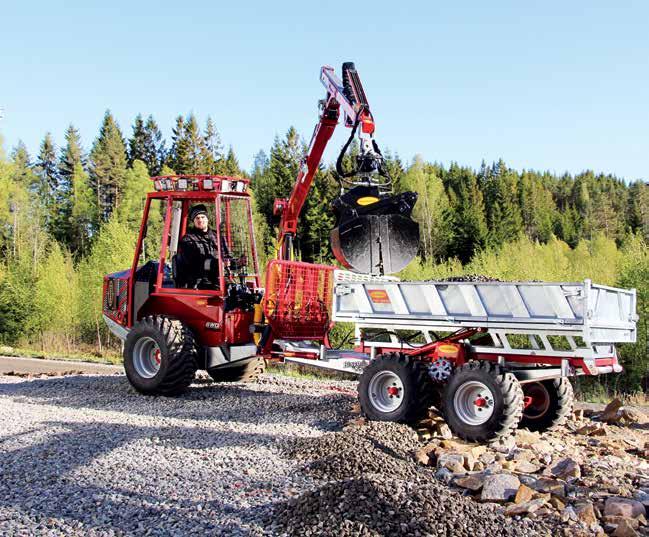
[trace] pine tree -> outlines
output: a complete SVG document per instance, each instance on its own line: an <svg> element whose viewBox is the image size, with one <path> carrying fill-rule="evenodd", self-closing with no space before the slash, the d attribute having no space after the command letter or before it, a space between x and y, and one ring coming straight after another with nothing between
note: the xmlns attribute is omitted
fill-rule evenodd
<svg viewBox="0 0 649 537"><path fill-rule="evenodd" d="M478 186L477 180L473 171L467 168L461 168L456 163L452 163L448 171L444 173L443 180L447 189L451 204L449 211L443 216L451 223L452 232L449 244L448 254L452 257L456 257L464 263L469 262L476 252L482 249L486 244L488 233L483 196Z"/></svg>
<svg viewBox="0 0 649 537"><path fill-rule="evenodd" d="M71 179L72 189L72 205L70 217L70 245L73 256L80 257L87 253L90 245L90 241L93 231L93 224L97 222L95 200L92 191L90 187L88 175L83 168L81 162L77 162Z"/></svg>
<svg viewBox="0 0 649 537"><path fill-rule="evenodd" d="M99 134L93 145L90 155L90 183L95 197L98 210L98 220L103 221L108 220L114 209L119 205L121 192L124 187L124 180L127 159L124 139L121 132L110 111L106 111Z"/></svg>
<svg viewBox="0 0 649 537"><path fill-rule="evenodd" d="M34 189L32 192L36 197L38 203L36 207L38 217L44 222L46 229L52 230L54 217L57 214L56 195L59 184L58 172L56 154L56 148L50 133L47 132L41 144L40 150L36 163L35 170L38 181L33 185Z"/></svg>
<svg viewBox="0 0 649 537"><path fill-rule="evenodd" d="M135 118L133 126L133 133L129 141L128 162L128 166L132 167L134 161L139 160L145 164L151 176L156 176L160 174L166 157L165 144L160 130L153 116L149 115L145 123L140 113Z"/></svg>
<svg viewBox="0 0 649 537"><path fill-rule="evenodd" d="M266 173L269 165L269 161L268 157L264 151L260 150L254 157L253 163L253 167L251 175L251 188L254 189L256 184L256 181Z"/></svg>
<svg viewBox="0 0 649 537"><path fill-rule="evenodd" d="M284 139L276 137L270 152L269 162L265 173L255 181L255 194L259 211L265 218L270 227L274 225L273 206L275 198L287 198L290 194L296 179L305 149L294 127L290 127Z"/></svg>
<svg viewBox="0 0 649 537"><path fill-rule="evenodd" d="M627 210L625 211L628 215L628 223L632 232L636 233L640 233L644 236L645 241L649 241L649 186L642 181L636 181L629 187L627 198Z"/></svg>
<svg viewBox="0 0 649 537"><path fill-rule="evenodd" d="M553 231L553 223L555 219L556 208L550 190L544 188L538 175L532 172L523 171L520 180L520 200L521 214L523 221L524 231L529 238L535 241L547 242L551 239Z"/></svg>
<svg viewBox="0 0 649 537"><path fill-rule="evenodd" d="M304 261L320 263L331 263L333 258L330 246L330 233L336 223L331 210L331 203L338 194L338 183L334 176L333 170L325 170L320 169L316 173L300 219L301 256Z"/></svg>
<svg viewBox="0 0 649 537"><path fill-rule="evenodd" d="M222 167L224 158L223 153L223 148L219 134L211 117L208 116L204 133L204 154L202 158L204 167L208 173L226 173L219 170Z"/></svg>
<svg viewBox="0 0 649 537"><path fill-rule="evenodd" d="M177 174L194 174L209 173L210 162L206 161L207 150L204 138L200 132L196 118L194 114L190 114L186 120L179 116L176 121L176 125L172 133L172 145L169 158L169 166L175 170Z"/></svg>
<svg viewBox="0 0 649 537"><path fill-rule="evenodd" d="M165 142L158 126L152 115L148 116L145 126L145 139L143 160L149 171L152 176L160 175L166 159L166 153Z"/></svg>
<svg viewBox="0 0 649 537"><path fill-rule="evenodd" d="M61 150L58 164L59 184L56 194L57 213L54 219L53 232L54 237L68 248L72 246L72 226L73 188L73 177L78 167L85 168L85 161L79 133L71 124L65 132L66 145Z"/></svg>
<svg viewBox="0 0 649 537"><path fill-rule="evenodd" d="M128 143L128 166L130 167L136 159L146 163L147 154L146 139L147 135L143 118L141 114L138 114L135 119L132 129L133 129L133 133Z"/></svg>
<svg viewBox="0 0 649 537"><path fill-rule="evenodd" d="M509 169L501 159L490 167L483 162L478 177L478 182L483 193L488 229L489 227L488 243L493 246L499 246L506 242L514 240L523 229L523 222L520 211L518 185L518 176L514 171Z"/></svg>
<svg viewBox="0 0 649 537"><path fill-rule="evenodd" d="M402 162L397 153L393 155L391 151L388 148L384 153L384 164L392 183L392 187L393 191L398 193L404 191L401 182L403 176L405 172Z"/></svg>
<svg viewBox="0 0 649 537"><path fill-rule="evenodd" d="M243 175L243 173L239 166L238 160L231 145L230 145L226 158L224 160L224 169L223 173L226 175L239 177Z"/></svg>
<svg viewBox="0 0 649 537"><path fill-rule="evenodd" d="M11 157L13 165L13 169L12 180L27 189L33 189L37 179L32 169L31 158L25 144L20 140L11 153Z"/></svg>

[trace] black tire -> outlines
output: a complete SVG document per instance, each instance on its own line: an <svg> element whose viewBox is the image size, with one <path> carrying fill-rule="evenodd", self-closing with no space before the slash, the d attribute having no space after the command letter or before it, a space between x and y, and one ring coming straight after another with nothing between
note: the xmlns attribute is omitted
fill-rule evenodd
<svg viewBox="0 0 649 537"><path fill-rule="evenodd" d="M197 354L195 342L191 331L182 325L180 321L161 316L147 316L135 325L126 338L123 355L126 375L132 386L140 393L150 395L177 395L185 391L194 378L197 368ZM151 352L158 357L151 360ZM148 367L147 360L152 366Z"/></svg>
<svg viewBox="0 0 649 537"><path fill-rule="evenodd" d="M487 361L472 361L456 369L449 379L442 397L443 414L450 429L459 437L468 441L477 442L488 441L511 434L516 428L522 416L523 392L520 384L512 373L506 372L500 365ZM486 417L479 415L484 411ZM488 390L484 390L481 386L485 386Z"/></svg>
<svg viewBox="0 0 649 537"><path fill-rule="evenodd" d="M536 382L526 383L522 386L524 396L533 397L530 405L523 409L523 414L519 427L528 429L532 431L544 431L553 429L564 424L572 413L574 402L574 395L572 385L567 377Z"/></svg>
<svg viewBox="0 0 649 537"><path fill-rule="evenodd" d="M246 360L244 364L225 367L220 367L209 369L208 373L215 382L251 382L257 380L261 374L265 372L265 360L261 357L256 357L251 360Z"/></svg>
<svg viewBox="0 0 649 537"><path fill-rule="evenodd" d="M432 396L435 389L424 366L421 362L401 353L388 353L377 357L366 367L360 377L358 387L358 393L361 409L364 415L371 420L382 421L390 421L409 424L414 423L425 417L432 402ZM388 393L388 388L396 388L398 393L394 395L381 395L382 390L378 390L382 385ZM392 399L401 399L398 401L392 402ZM401 388L396 387L400 382ZM390 405L396 405L393 409Z"/></svg>

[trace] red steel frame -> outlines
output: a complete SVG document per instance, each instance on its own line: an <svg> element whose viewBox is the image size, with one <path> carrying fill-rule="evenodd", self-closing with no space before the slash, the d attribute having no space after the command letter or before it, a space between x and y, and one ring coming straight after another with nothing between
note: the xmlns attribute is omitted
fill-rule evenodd
<svg viewBox="0 0 649 537"><path fill-rule="evenodd" d="M173 176L153 177L152 180L179 179L198 179L201 188L204 180L209 179L213 180L214 190L190 190L186 191L170 190L157 191L148 193L146 200L132 264L128 278L127 307L127 314L125 320L113 319L129 328L137 321L133 317L133 291L134 281L133 276L136 272L144 238L144 231L149 215L152 200L159 199L167 201L156 285L156 289L149 297L154 298L174 298L180 301L186 300L191 297L222 298L225 292L225 275L221 253L220 229L221 199L224 195L233 198L251 199L247 192L222 191L222 180L241 182L247 185L248 181L244 179L223 176L197 175L181 176ZM167 288L162 287L165 261L168 249L169 235L171 223L172 201L183 201L183 211L184 217L181 222L180 235L185 234L187 227L187 211L189 202L205 201L214 203L215 211L215 230L217 237L220 282L219 289L213 290L202 290ZM253 258L252 263L254 270L254 287L259 288L259 270L250 203L248 202L247 207L250 244Z"/></svg>

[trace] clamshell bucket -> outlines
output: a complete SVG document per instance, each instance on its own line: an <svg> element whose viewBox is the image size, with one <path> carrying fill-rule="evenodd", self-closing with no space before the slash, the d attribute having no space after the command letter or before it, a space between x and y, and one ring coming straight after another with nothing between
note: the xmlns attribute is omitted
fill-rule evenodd
<svg viewBox="0 0 649 537"><path fill-rule="evenodd" d="M411 213L417 198L417 193L409 192L396 195L380 194L377 186L357 186L335 200L333 206L338 221L330 236L332 249L337 260L346 268L355 272L371 274L390 274L404 269L416 255L419 247L419 224L411 219Z"/></svg>

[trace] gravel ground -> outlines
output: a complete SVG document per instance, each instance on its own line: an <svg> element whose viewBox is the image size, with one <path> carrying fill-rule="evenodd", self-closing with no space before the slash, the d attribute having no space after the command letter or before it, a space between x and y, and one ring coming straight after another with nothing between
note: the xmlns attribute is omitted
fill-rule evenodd
<svg viewBox="0 0 649 537"><path fill-rule="evenodd" d="M278 502L313 488L312 478L299 471L302 463L282 456L278 446L288 438L317 436L340 427L347 419L353 398L346 393L355 386L348 382L311 382L267 375L258 384L216 384L205 382L193 385L189 393L179 398L146 397L134 393L123 376L76 376L28 380L0 376L0 407L3 413L0 437L0 535L262 535L265 520Z"/></svg>
<svg viewBox="0 0 649 537"><path fill-rule="evenodd" d="M26 380L0 375L0 403L3 413L0 440L0 535L330 535L341 536L446 535L452 536L548 535L550 531L541 521L506 519L497 504L481 504L435 480L434 470L417 464L412 455L422 445L413 429L393 423L365 423L352 413L356 383L348 381L314 381L267 375L255 384L216 384L203 380L193 385L188 393L178 398L146 397L134 393L123 376L74 376Z"/></svg>

